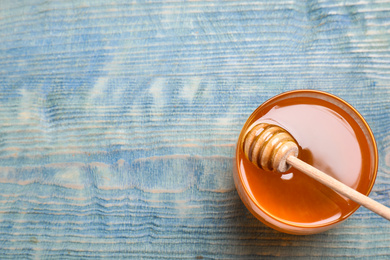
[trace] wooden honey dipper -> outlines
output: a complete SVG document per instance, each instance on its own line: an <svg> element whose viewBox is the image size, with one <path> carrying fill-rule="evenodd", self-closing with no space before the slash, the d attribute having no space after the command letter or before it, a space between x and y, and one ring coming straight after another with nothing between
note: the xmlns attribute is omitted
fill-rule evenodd
<svg viewBox="0 0 390 260"><path fill-rule="evenodd" d="M244 138L243 148L246 158L258 167L267 171L284 172L293 167L337 192L383 217L390 221L390 208L387 207L371 199L310 165L297 158L299 150L296 140L284 129L276 125L264 123L260 123L249 129Z"/></svg>

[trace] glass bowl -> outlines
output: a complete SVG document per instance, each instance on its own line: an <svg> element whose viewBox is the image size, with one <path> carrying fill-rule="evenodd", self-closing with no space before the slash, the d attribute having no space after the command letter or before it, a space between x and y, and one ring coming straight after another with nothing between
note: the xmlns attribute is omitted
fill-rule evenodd
<svg viewBox="0 0 390 260"><path fill-rule="evenodd" d="M312 90L297 90L280 94L270 99L258 107L247 120L242 129L237 142L234 172L234 179L237 191L242 201L253 215L268 226L282 232L299 235L319 233L327 230L344 221L356 211L360 205L348 199L292 168L284 173L277 173L265 171L256 167L245 156L242 149L243 139L247 131L254 125L260 122L266 122L279 125L288 131L297 140L299 147L299 158L328 174L363 194L368 195L373 187L376 178L378 163L378 157L376 143L372 132L363 117L347 102L329 93Z"/></svg>

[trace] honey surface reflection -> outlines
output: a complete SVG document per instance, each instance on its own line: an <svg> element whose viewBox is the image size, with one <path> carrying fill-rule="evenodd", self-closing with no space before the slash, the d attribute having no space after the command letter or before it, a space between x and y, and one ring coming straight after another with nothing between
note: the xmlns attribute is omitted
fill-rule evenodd
<svg viewBox="0 0 390 260"><path fill-rule="evenodd" d="M265 107L251 118L252 123L259 121L279 124L295 138L299 145L299 158L364 194L370 189L375 174L372 174L373 168L370 149L367 138L359 125L351 115L344 110L330 102L320 99L308 97L294 97L279 101L274 105ZM352 211L358 207L356 203L342 196L293 168L282 174L271 172L267 172L258 168L246 159L240 144L238 144L237 158L242 178L247 191L251 194L263 211L274 218L289 224L297 226L309 226L324 225L344 218Z"/></svg>

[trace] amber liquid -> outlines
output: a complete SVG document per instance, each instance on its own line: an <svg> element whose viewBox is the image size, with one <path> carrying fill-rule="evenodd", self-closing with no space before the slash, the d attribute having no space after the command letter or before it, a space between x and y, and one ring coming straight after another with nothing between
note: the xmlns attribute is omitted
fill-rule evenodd
<svg viewBox="0 0 390 260"><path fill-rule="evenodd" d="M270 106L263 109L250 120L257 121L269 122L278 124L290 132L299 144L299 158L364 194L369 191L374 177L372 161L367 138L359 126L351 116L337 106L324 100L308 97L296 97L277 102L277 106ZM320 226L335 222L346 217L349 213L358 207L356 203L342 196L293 168L283 174L263 171L255 166L245 158L240 143L237 154L243 180L249 191L263 210L273 217L283 222L298 226Z"/></svg>

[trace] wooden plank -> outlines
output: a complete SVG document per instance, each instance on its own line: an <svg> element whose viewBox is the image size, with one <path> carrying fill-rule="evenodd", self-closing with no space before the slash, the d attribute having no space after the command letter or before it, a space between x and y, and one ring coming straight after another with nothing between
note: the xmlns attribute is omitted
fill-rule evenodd
<svg viewBox="0 0 390 260"><path fill-rule="evenodd" d="M87 1L55 2L33 0L29 1L1 1L0 9L0 258L81 258L118 257L140 259L254 259L281 256L292 258L367 258L386 259L390 257L390 223L362 208L339 227L315 236L293 236L280 233L266 227L258 221L245 209L235 190L232 175L233 160L236 140L243 124L252 111L267 99L283 91L305 88L324 90L340 96L358 109L370 124L377 140L380 160L377 180L370 197L390 207L390 87L389 83L390 53L389 49L390 3L383 1L326 1L312 2L278 1L274 3L258 1L142 1L126 2Z"/></svg>

